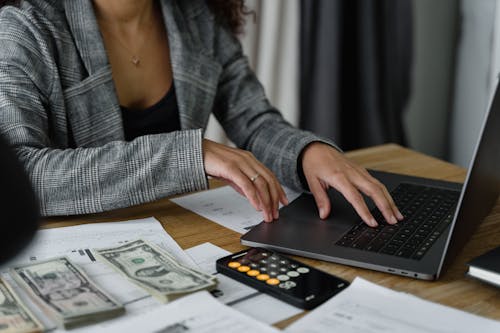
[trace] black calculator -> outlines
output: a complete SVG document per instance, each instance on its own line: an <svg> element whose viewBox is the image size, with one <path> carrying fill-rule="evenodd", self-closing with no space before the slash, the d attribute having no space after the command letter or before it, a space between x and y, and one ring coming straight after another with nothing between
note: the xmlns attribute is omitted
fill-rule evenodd
<svg viewBox="0 0 500 333"><path fill-rule="evenodd" d="M319 305L347 287L349 283L342 279L299 262L276 252L261 248L250 248L250 249L235 253L217 260L216 267L218 272L297 307L304 309L311 309Z"/></svg>

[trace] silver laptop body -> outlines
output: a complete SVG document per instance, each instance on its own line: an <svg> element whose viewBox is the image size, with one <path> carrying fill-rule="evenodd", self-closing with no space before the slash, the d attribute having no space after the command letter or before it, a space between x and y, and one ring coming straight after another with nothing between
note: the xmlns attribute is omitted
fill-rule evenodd
<svg viewBox="0 0 500 333"><path fill-rule="evenodd" d="M469 239L477 227L488 214L497 200L500 190L500 91L498 85L485 118L464 185L449 182L376 171L370 171L372 175L381 181L391 191L401 184L410 184L455 191L458 199L455 210L451 210L446 228L442 230L420 259L402 257L338 245L360 220L350 204L337 192L331 189L329 193L332 204L331 216L324 221L319 218L313 197L309 194L303 194L296 200L280 211L280 219L272 223L261 223L241 237L241 243L248 246L263 247L292 254L421 279L430 280L437 279L443 270L452 260ZM373 202L367 199L370 208L374 207Z"/></svg>

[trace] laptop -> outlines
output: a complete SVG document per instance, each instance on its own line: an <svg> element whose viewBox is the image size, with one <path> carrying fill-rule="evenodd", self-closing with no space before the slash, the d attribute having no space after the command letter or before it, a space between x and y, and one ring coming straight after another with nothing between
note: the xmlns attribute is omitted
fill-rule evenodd
<svg viewBox="0 0 500 333"><path fill-rule="evenodd" d="M437 279L469 239L477 227L488 214L496 202L500 191L500 89L498 85L485 118L464 185L456 183L384 172L368 170L372 175L383 183L388 188L405 218L396 225L388 225L369 198L365 198L379 224L377 228L367 226L340 193L330 188L329 194L332 205L330 217L324 221L319 218L315 202L311 194L303 194L288 206L280 210L280 218L272 223L262 222L241 237L241 243L248 246L261 247L291 254L427 280Z"/></svg>

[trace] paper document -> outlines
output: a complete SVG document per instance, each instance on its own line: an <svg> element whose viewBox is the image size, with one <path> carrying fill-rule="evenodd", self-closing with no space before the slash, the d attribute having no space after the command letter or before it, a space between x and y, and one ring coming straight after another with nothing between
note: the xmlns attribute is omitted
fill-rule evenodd
<svg viewBox="0 0 500 333"><path fill-rule="evenodd" d="M500 322L484 318L448 307L427 301L406 293L394 291L377 285L357 277L349 287L331 299L288 327L285 331L291 333L308 333L333 332L356 333L362 332L367 333L420 333L424 332L441 333L477 332L486 333L500 332Z"/></svg>
<svg viewBox="0 0 500 333"><path fill-rule="evenodd" d="M271 332L280 332L274 328L257 321L219 302L206 292L202 291L182 298L166 305L160 307L139 317L129 318L110 326L100 332L107 333L139 332L144 333L175 333L179 332L200 333L218 332L231 333L258 332L266 333Z"/></svg>
<svg viewBox="0 0 500 333"><path fill-rule="evenodd" d="M23 253L12 261L0 268L3 278L11 284L20 297L42 322L48 331L55 328L55 323L50 321L16 284L9 275L5 273L8 268L15 265L33 263L56 257L65 256L84 270L87 275L100 287L126 307L126 317L138 315L161 305L145 291L125 279L118 273L102 263L96 261L92 249L122 244L130 240L141 238L148 240L166 250L180 262L192 267L196 267L194 262L164 230L160 223L155 218L107 223L95 223L69 227L39 230L33 242ZM94 331L116 321L123 320L123 316L102 323L72 330L72 333Z"/></svg>
<svg viewBox="0 0 500 333"><path fill-rule="evenodd" d="M254 226L258 224L263 220L261 212L255 210L246 198L237 193L234 189L229 186L225 186L216 189L199 192L170 200L184 208L192 211L199 215L241 234L248 232ZM284 187L289 203L296 199L301 194Z"/></svg>
<svg viewBox="0 0 500 333"><path fill-rule="evenodd" d="M302 312L303 310L288 304L239 282L224 275L216 273L216 269L215 264L216 260L231 253L210 243L205 243L189 249L185 252L194 260L201 270L207 273L215 274L219 282L217 290L212 293L218 300L251 317L268 324L273 324L286 319Z"/></svg>

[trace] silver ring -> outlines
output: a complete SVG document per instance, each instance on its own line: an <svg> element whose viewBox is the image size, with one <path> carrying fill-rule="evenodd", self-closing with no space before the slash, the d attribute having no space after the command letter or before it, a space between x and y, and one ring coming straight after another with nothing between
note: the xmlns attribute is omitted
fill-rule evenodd
<svg viewBox="0 0 500 333"><path fill-rule="evenodd" d="M252 177L250 178L251 182L255 182L255 181L260 175L261 174L257 173Z"/></svg>

